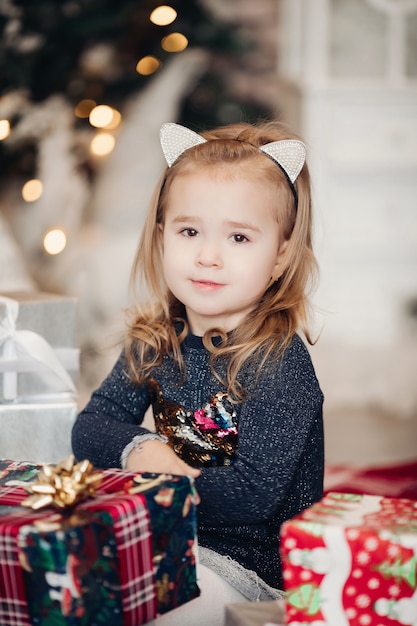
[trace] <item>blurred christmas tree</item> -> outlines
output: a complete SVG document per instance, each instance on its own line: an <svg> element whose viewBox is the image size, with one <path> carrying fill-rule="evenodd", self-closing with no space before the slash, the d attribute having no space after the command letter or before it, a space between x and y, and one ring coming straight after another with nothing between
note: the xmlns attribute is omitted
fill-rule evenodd
<svg viewBox="0 0 417 626"><path fill-rule="evenodd" d="M237 33L236 28L214 20L204 5L194 0L174 0L170 6L174 20L169 23L169 12L153 0L37 0L3 0L0 4L0 116L2 99L16 93L20 94L22 105L13 109L10 121L12 131L27 111L27 102L41 103L55 94L61 94L74 107L84 102L84 114L79 107L76 121L78 127L88 124L89 105L101 103L120 109L128 97L146 87L169 59L186 47L198 47L210 52L209 67L190 93L185 94L180 120L194 128L204 127L269 115L264 107L254 102L240 102L229 90L227 77L237 59L249 52L249 46ZM29 136L18 141L0 142L0 176L9 176L16 169L27 176L34 175L36 168L36 138ZM151 18L152 11L159 10L162 17Z"/></svg>

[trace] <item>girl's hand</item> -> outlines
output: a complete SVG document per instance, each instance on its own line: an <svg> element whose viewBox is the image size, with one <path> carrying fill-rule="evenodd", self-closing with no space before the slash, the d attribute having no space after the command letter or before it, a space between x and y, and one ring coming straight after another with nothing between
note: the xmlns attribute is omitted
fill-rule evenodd
<svg viewBox="0 0 417 626"><path fill-rule="evenodd" d="M127 458L126 469L130 471L137 472L164 473L168 474L183 475L195 478L200 475L200 470L190 466L181 459L168 444L158 440L146 440L137 448L131 451Z"/></svg>

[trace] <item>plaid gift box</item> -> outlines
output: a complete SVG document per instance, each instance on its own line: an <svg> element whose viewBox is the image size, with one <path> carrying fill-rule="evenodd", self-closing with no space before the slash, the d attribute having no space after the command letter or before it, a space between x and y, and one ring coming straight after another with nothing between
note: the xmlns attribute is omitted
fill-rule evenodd
<svg viewBox="0 0 417 626"><path fill-rule="evenodd" d="M417 502L405 499L384 498L380 496L330 492L322 500L292 519L284 523L281 529L281 548L286 596L286 617L288 626L304 625L329 626L417 626Z"/></svg>
<svg viewBox="0 0 417 626"><path fill-rule="evenodd" d="M137 475L119 470L106 470L102 481L93 498L79 503L67 514L56 513L52 508L36 511L20 506L27 495L23 485L35 477L40 467L22 462L0 461L0 625L5 626L20 626L60 624L87 626L91 624L119 626L138 626L198 596L199 592L196 582L194 549L196 532L196 522L193 487L187 477L150 474Z"/></svg>

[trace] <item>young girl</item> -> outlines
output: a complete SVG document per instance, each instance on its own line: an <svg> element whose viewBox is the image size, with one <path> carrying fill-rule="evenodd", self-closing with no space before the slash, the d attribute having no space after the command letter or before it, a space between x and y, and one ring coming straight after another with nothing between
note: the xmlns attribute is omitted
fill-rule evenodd
<svg viewBox="0 0 417 626"><path fill-rule="evenodd" d="M281 124L271 122L259 125L237 124L198 134L174 123L161 128L161 143L168 165L144 226L133 269L132 279L144 278L152 299L150 306L133 310L124 348L116 366L79 415L73 429L73 451L78 459L88 458L96 467L122 467L131 471L182 474L194 478L199 495L198 526L201 597L157 620L157 624L222 624L224 602L280 597L282 584L279 550L279 531L281 524L323 496L323 450L322 395L308 352L298 333L301 329L308 342L308 291L316 266L311 240L312 222L309 174L303 144ZM153 408L156 432L148 431L142 424L149 405Z"/></svg>

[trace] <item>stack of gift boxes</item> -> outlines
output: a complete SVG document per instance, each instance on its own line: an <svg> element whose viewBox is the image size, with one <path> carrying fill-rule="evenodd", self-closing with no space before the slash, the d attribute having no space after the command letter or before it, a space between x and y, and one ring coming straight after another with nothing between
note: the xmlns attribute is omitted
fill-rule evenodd
<svg viewBox="0 0 417 626"><path fill-rule="evenodd" d="M76 347L76 302L74 298L38 293L2 293L0 300L0 626L48 626L52 624L73 625L139 626L199 596L195 566L196 516L194 487L190 478L159 474L137 475L113 468L97 472L86 459L76 463L71 453L71 431L77 412L76 386L79 369L79 352Z"/></svg>
<svg viewBox="0 0 417 626"><path fill-rule="evenodd" d="M76 298L44 293L10 292L0 294L0 458L10 458L41 463L55 463L71 453L70 433L77 411L76 387L79 370L79 351L76 345Z"/></svg>

